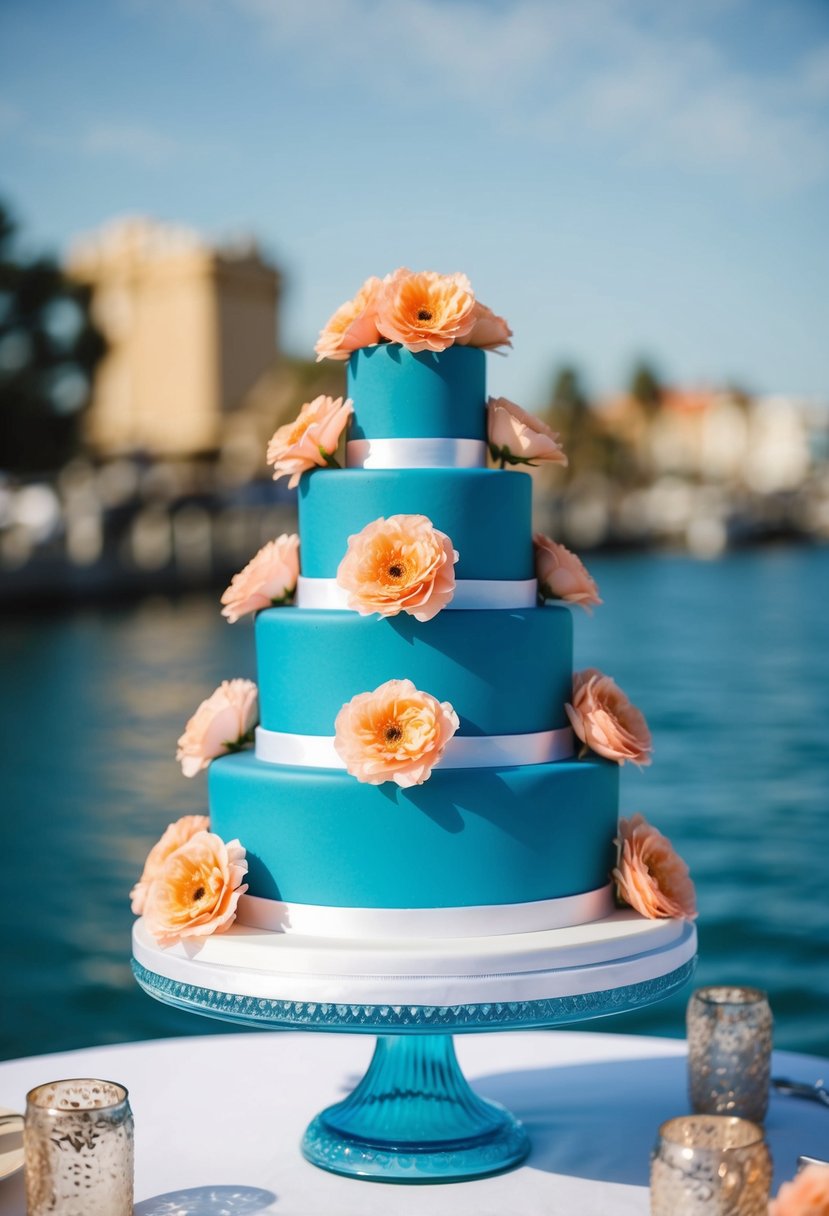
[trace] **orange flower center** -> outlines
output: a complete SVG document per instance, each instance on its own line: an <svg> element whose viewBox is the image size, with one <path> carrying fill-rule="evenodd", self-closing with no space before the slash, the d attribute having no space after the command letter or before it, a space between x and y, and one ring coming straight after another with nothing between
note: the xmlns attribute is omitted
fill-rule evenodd
<svg viewBox="0 0 829 1216"><path fill-rule="evenodd" d="M388 572L389 576L395 579L398 579L402 577L404 573L404 567L398 561L388 566Z"/></svg>
<svg viewBox="0 0 829 1216"><path fill-rule="evenodd" d="M433 315L431 311L426 308L420 308L417 314L417 320L426 322L433 320Z"/></svg>
<svg viewBox="0 0 829 1216"><path fill-rule="evenodd" d="M392 723L385 728L384 735L386 741L390 743L398 742L402 737L403 733L401 728L396 723Z"/></svg>
<svg viewBox="0 0 829 1216"><path fill-rule="evenodd" d="M314 419L310 417L303 420L299 420L290 432L288 439L288 444L294 444L298 442L308 429Z"/></svg>
<svg viewBox="0 0 829 1216"><path fill-rule="evenodd" d="M199 886L193 894L193 903L197 903L204 898L206 892L204 886Z"/></svg>

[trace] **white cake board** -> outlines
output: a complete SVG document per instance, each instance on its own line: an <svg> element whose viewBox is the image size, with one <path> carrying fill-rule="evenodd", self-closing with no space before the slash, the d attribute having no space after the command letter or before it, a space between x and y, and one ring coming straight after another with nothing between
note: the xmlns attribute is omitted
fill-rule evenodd
<svg viewBox="0 0 829 1216"><path fill-rule="evenodd" d="M393 941L330 939L275 933L236 924L224 934L161 949L140 919L132 932L135 962L165 980L229 995L275 1001L409 1005L436 1007L504 1002L546 1001L650 984L690 964L696 955L696 931L692 923L681 920L646 920L630 910L620 910L601 920L570 928L483 938Z"/></svg>

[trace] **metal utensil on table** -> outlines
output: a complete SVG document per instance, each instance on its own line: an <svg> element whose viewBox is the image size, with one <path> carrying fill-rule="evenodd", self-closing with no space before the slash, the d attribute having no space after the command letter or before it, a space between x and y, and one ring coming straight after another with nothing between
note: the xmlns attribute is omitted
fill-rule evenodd
<svg viewBox="0 0 829 1216"><path fill-rule="evenodd" d="M775 1092L782 1095L802 1098L814 1101L829 1108L829 1090L822 1080L813 1083L801 1082L779 1077L771 1079L771 1085Z"/></svg>

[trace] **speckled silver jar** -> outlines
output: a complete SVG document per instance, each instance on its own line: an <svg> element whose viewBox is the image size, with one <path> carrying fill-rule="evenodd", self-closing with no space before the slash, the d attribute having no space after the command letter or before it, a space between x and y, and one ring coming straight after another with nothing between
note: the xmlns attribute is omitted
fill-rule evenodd
<svg viewBox="0 0 829 1216"><path fill-rule="evenodd" d="M687 1022L689 1092L692 1108L695 1112L738 1116L760 1123L764 1120L768 1106L772 1035L772 1015L765 993L755 988L712 986L696 990L688 1003Z"/></svg>
<svg viewBox="0 0 829 1216"><path fill-rule="evenodd" d="M93 1079L70 1079L51 1082L31 1090L28 1095L24 1127L25 1182L28 1216L132 1216L134 1165L133 1120L126 1089L116 1083Z"/></svg>
<svg viewBox="0 0 829 1216"><path fill-rule="evenodd" d="M672 1119L662 1125L651 1157L650 1196L650 1216L767 1216L772 1173L771 1159L760 1127L747 1120L725 1116L691 1115Z"/></svg>

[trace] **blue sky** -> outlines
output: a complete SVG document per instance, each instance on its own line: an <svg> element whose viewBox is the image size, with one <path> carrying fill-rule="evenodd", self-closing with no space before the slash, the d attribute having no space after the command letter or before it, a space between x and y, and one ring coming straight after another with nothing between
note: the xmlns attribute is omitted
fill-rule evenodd
<svg viewBox="0 0 829 1216"><path fill-rule="evenodd" d="M508 359L490 359L490 387L532 408L543 401L555 366L575 360L597 391L623 382L636 355L650 355L671 381L701 383L735 379L756 390L829 395L829 3L819 0L422 0L6 0L0 7L0 194L13 206L31 246L62 250L73 236L120 214L144 214L193 226L212 237L254 232L287 275L281 326L286 347L309 354L322 322L367 276L400 266L467 271L480 298L508 318L517 336Z"/></svg>

